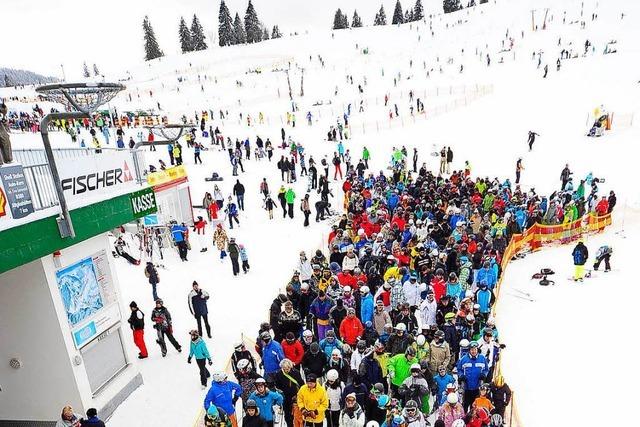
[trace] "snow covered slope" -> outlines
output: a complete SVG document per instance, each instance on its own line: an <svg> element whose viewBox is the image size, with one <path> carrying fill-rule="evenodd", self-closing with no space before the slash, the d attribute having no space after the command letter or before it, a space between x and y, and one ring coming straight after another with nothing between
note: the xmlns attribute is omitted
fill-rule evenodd
<svg viewBox="0 0 640 427"><path fill-rule="evenodd" d="M428 155L448 144L454 151L454 168L459 169L469 159L474 176L509 177L513 182L516 159L523 157L522 185L547 195L558 187L561 168L568 162L577 179L590 173L607 179L600 192L617 191L619 203L613 229L587 243L592 254L605 241L614 246L614 271L578 285L567 283L570 248L546 249L513 264L506 273L504 290L514 286L534 294L534 303L503 294L498 309L498 324L505 344L503 368L516 394L524 426L599 425L604 423L581 405L593 401L596 389L606 396L630 382L615 375L600 383L605 362L619 367L617 343L626 341L632 311L623 309L619 300L634 296L630 250L638 244L637 222L640 197L634 177L640 132L629 118L640 113L638 82L640 7L628 1L584 2L585 30L572 21L580 20L581 0L543 1L519 0L498 2L436 18L430 23L336 31L318 31L255 45L218 49L165 59L138 67L126 65L131 77L126 92L110 103L119 110L160 108L174 121L205 109L230 111L227 120L212 122L232 139L260 136L278 142L281 126L317 160L336 149L324 139L329 126L352 104L352 138L345 143L357 160L365 144L372 153L372 170L385 168L392 146L418 147L421 161L435 171L437 159ZM234 342L244 333L253 338L259 322L266 320L269 303L290 276L299 250L311 251L321 247L328 224L314 224L305 231L297 211L295 220L277 218L270 222L261 208L257 185L265 176L274 192L281 181L274 163L247 161L245 174L239 177L247 189L247 210L240 215L241 227L232 234L247 246L252 270L248 275L233 279L230 265L218 262L216 253L192 251L185 265L172 253L158 291L175 318L176 336L184 342L194 323L185 300L194 279L213 295L210 305L214 336L208 343L217 368L223 368ZM146 335L152 356L140 364L145 382L114 414L110 426L190 425L200 406L204 393L199 389L196 366L186 365L186 355L170 351L166 359L160 358L149 328ZM214 170L226 177L221 187L226 196L234 185L225 152L203 152L204 165L194 165L188 149L185 156L195 203L212 187L202 179ZM151 312L151 292L140 268L128 266L120 258L118 267L125 300L135 299L147 315ZM585 137L593 109L601 104L621 118L607 136L595 140ZM285 73L271 70L287 68L291 62L290 82L299 110L295 129L281 122L290 107ZM527 278L544 265L557 271L555 288L540 288ZM428 112L440 108L441 114L411 117L408 92L422 99ZM15 134L15 147L40 146L37 136ZM549 8L547 30L531 31L531 9L536 9L534 19L541 29L545 6ZM555 64L562 48L578 53L578 58L564 60L558 73ZM530 129L540 133L532 152L527 151L526 134ZM476 85L492 87L491 91L472 101ZM603 55L606 43L615 39L618 53ZM626 240L614 234L626 218ZM56 145L70 145L65 135L53 135ZM390 121L389 110L397 103L401 116ZM582 57L586 38L596 49ZM306 191L306 182L294 186L299 198ZM254 125L259 113L265 114L265 125ZM149 162L167 156L161 147ZM305 112L313 113L313 126L306 125ZM299 96L303 67L305 97ZM245 125L248 113L255 122L250 128ZM619 297L611 304L603 292ZM550 67L547 79L542 78L545 63ZM384 108L384 94L390 94L390 105ZM365 112L357 112L362 98Z"/></svg>

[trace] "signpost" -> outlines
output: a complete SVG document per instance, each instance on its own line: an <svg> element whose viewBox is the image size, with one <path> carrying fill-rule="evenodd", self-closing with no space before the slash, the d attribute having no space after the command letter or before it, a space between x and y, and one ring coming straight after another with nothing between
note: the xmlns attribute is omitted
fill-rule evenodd
<svg viewBox="0 0 640 427"><path fill-rule="evenodd" d="M153 213L157 212L157 205L156 201L155 194L152 188L147 188L130 194L130 199L134 216L137 218L141 218Z"/></svg>
<svg viewBox="0 0 640 427"><path fill-rule="evenodd" d="M25 217L34 212L34 208L31 196L25 176L23 166L16 164L0 167L0 176L4 189L4 196L0 196L0 198L5 198L14 219L19 219Z"/></svg>

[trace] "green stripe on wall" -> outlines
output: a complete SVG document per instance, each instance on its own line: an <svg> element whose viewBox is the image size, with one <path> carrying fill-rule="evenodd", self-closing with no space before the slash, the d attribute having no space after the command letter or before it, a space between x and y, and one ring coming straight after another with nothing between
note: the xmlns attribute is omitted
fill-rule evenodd
<svg viewBox="0 0 640 427"><path fill-rule="evenodd" d="M132 221L135 219L130 200L130 194L120 196L71 211L71 216L76 234L75 238L61 239L56 220L57 215L42 219L0 232L0 274L52 253L56 251L73 245Z"/></svg>

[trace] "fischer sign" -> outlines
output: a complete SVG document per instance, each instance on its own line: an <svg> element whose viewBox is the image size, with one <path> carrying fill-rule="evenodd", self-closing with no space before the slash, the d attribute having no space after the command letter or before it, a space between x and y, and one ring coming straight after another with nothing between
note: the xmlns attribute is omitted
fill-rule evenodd
<svg viewBox="0 0 640 427"><path fill-rule="evenodd" d="M110 151L81 158L67 159L59 161L59 167L62 187L65 194L69 198L98 195L119 195L137 186L130 166L133 162L128 151Z"/></svg>

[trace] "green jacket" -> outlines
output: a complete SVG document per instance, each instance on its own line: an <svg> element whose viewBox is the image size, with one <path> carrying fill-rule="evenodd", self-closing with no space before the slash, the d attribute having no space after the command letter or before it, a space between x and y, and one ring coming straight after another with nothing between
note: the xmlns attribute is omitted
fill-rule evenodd
<svg viewBox="0 0 640 427"><path fill-rule="evenodd" d="M370 158L370 154L368 149L364 147L362 157L364 160L368 160Z"/></svg>
<svg viewBox="0 0 640 427"><path fill-rule="evenodd" d="M295 199L295 193L292 188L290 188L286 191L285 195L285 199L288 205L289 204L293 204Z"/></svg>
<svg viewBox="0 0 640 427"><path fill-rule="evenodd" d="M395 386L400 386L407 377L411 376L410 367L413 362L409 362L404 354L399 354L392 357L387 363L388 370L390 375L394 375L391 381ZM393 372L395 374L390 374Z"/></svg>

